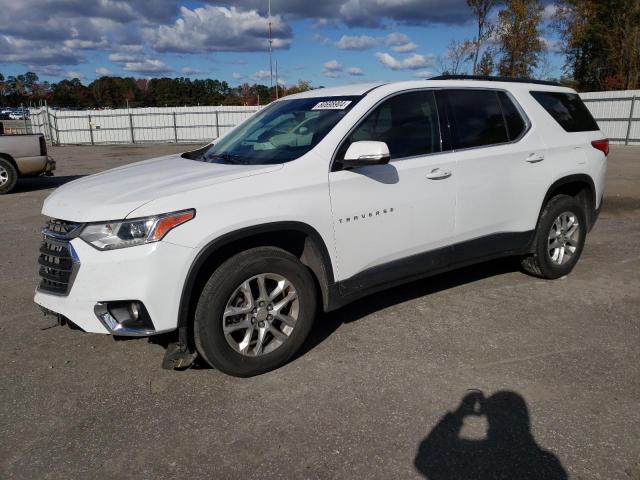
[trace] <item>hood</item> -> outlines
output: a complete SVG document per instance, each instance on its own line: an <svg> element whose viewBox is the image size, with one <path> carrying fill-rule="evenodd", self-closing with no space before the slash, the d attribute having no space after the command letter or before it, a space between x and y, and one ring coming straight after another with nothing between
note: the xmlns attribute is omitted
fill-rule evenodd
<svg viewBox="0 0 640 480"><path fill-rule="evenodd" d="M280 169L283 165L233 165L208 163L186 159L177 154L131 164L79 179L66 184L57 189L45 200L42 213L47 216L71 221L82 222L112 220L126 218L130 212L155 199L249 176L266 173Z"/></svg>

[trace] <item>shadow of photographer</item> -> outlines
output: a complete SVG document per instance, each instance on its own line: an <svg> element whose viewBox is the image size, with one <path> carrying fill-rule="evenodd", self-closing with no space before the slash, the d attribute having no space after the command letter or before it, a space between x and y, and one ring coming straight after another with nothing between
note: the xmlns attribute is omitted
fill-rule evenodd
<svg viewBox="0 0 640 480"><path fill-rule="evenodd" d="M465 396L456 410L443 416L435 427L421 443L413 463L418 471L431 480L474 479L553 480L568 479L567 475L558 458L538 445L532 435L528 410L525 400L517 393L510 391L500 391L486 398L481 392L475 391ZM461 436L466 419L468 422L473 417L485 417L487 426L486 437L482 439L468 439Z"/></svg>

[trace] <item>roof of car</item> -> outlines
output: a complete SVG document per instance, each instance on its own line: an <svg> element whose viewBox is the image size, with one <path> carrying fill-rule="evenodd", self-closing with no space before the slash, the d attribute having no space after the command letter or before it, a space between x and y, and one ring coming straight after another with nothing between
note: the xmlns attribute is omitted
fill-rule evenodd
<svg viewBox="0 0 640 480"><path fill-rule="evenodd" d="M554 91L573 92L572 89L548 82L529 81L517 79L509 79L493 77L488 78L439 78L393 82L387 83L383 82L355 84L326 88L320 88L284 97L288 99L340 96L361 96L382 86L386 94L390 90L400 91L417 88L442 88L446 87L485 88L496 88L508 90L515 89L547 90Z"/></svg>

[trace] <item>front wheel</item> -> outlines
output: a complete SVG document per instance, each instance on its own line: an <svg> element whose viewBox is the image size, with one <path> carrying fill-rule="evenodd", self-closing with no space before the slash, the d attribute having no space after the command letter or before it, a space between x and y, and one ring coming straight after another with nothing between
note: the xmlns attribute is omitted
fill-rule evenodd
<svg viewBox="0 0 640 480"><path fill-rule="evenodd" d="M300 348L310 332L316 312L316 293L314 281L308 269L296 257L281 249L273 247L258 247L239 253L222 264L212 275L202 291L196 308L194 326L194 339L198 351L207 363L223 372L234 376L247 377L273 370L285 364Z"/></svg>
<svg viewBox="0 0 640 480"><path fill-rule="evenodd" d="M556 279L568 274L572 271L582 252L586 237L587 228L586 217L583 207L575 198L567 195L557 195L548 201L540 216L534 242L532 254L523 259L522 265L525 271L535 276L550 279Z"/></svg>

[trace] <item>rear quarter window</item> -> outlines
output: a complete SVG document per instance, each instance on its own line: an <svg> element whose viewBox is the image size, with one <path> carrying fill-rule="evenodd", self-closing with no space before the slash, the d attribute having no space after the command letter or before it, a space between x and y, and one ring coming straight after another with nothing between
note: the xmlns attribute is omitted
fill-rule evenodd
<svg viewBox="0 0 640 480"><path fill-rule="evenodd" d="M573 93L538 91L531 91L530 93L534 98L554 119L567 132L573 132L596 131L600 129L591 114L578 95Z"/></svg>

